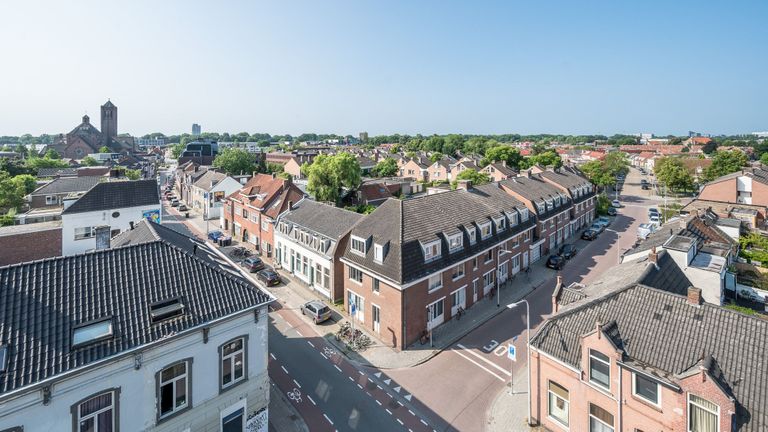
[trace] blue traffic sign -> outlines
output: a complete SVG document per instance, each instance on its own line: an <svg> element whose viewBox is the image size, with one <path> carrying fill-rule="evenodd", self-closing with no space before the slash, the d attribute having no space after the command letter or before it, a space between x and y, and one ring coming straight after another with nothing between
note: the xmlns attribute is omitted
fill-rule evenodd
<svg viewBox="0 0 768 432"><path fill-rule="evenodd" d="M356 313L356 304L354 303L352 303L350 309L350 313L353 317Z"/></svg>
<svg viewBox="0 0 768 432"><path fill-rule="evenodd" d="M516 348L514 345L510 344L508 348L508 359L509 357L512 361L516 361Z"/></svg>

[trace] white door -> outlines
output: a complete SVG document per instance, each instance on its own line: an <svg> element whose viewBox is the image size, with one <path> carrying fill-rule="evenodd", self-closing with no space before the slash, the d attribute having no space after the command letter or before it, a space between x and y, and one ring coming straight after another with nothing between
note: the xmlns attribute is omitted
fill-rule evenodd
<svg viewBox="0 0 768 432"><path fill-rule="evenodd" d="M529 256L527 251L526 251L522 253L523 257L523 268L528 268L529 264Z"/></svg>
<svg viewBox="0 0 768 432"><path fill-rule="evenodd" d="M477 302L478 300L478 279L474 279L473 282L472 286L473 288L473 304Z"/></svg>
<svg viewBox="0 0 768 432"><path fill-rule="evenodd" d="M520 270L520 255L518 254L512 258L512 273L513 275L517 274Z"/></svg>
<svg viewBox="0 0 768 432"><path fill-rule="evenodd" d="M380 308L376 305L372 305L372 317L373 327L374 331L378 334L380 333Z"/></svg>
<svg viewBox="0 0 768 432"><path fill-rule="evenodd" d="M441 299L427 306L427 313L428 329L431 330L443 323L444 319L444 299Z"/></svg>
<svg viewBox="0 0 768 432"><path fill-rule="evenodd" d="M466 298L465 300L466 292L465 294L466 288L463 287L458 290L453 292L451 295L451 316L455 316L457 312L459 307L466 310Z"/></svg>
<svg viewBox="0 0 768 432"><path fill-rule="evenodd" d="M539 260L540 259L541 249L541 245L539 244L531 249L531 256L530 260L531 262L535 262Z"/></svg>
<svg viewBox="0 0 768 432"><path fill-rule="evenodd" d="M505 262L499 266L498 277L499 284L503 284L507 280L508 276L508 262Z"/></svg>
<svg viewBox="0 0 768 432"><path fill-rule="evenodd" d="M348 300L350 311L350 315L353 303L355 307L355 314L354 319L360 323L364 323L364 298L358 295L351 291L348 291L349 295Z"/></svg>

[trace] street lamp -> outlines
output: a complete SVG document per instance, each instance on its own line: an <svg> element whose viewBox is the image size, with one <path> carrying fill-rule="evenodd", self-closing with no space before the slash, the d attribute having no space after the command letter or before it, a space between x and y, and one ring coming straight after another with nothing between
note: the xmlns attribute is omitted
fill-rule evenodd
<svg viewBox="0 0 768 432"><path fill-rule="evenodd" d="M526 332L527 354L527 374L528 378L527 382L528 392L528 423L529 427L532 423L531 414L531 377L530 354L530 310L528 300L523 299L515 303L508 304L506 308L512 309L516 307L522 303L525 303L526 309Z"/></svg>
<svg viewBox="0 0 768 432"><path fill-rule="evenodd" d="M499 249L497 256L496 283L497 281L497 307L500 307L500 291L501 285L498 279L499 277L500 259L503 254L507 254L507 253L511 254L513 252L503 249Z"/></svg>
<svg viewBox="0 0 768 432"><path fill-rule="evenodd" d="M604 230L615 233L617 236L617 263L621 265L621 259L620 238L620 234L618 231L608 228Z"/></svg>

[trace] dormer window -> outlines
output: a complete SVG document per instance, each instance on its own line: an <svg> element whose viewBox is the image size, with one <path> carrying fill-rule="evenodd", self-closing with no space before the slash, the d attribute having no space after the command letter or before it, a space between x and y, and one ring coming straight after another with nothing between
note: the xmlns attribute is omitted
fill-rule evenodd
<svg viewBox="0 0 768 432"><path fill-rule="evenodd" d="M549 211L553 209L553 202L550 198L549 200L546 200L546 210Z"/></svg>
<svg viewBox="0 0 768 432"><path fill-rule="evenodd" d="M83 324L77 327L73 330L72 343L72 349L78 348L86 345L112 338L113 334L113 330L112 317L97 321Z"/></svg>
<svg viewBox="0 0 768 432"><path fill-rule="evenodd" d="M354 236L351 236L351 242L350 247L352 252L361 256L365 256L367 252L366 244L366 240L362 238Z"/></svg>
<svg viewBox="0 0 768 432"><path fill-rule="evenodd" d="M496 226L496 230L497 232L501 232L505 230L506 228L506 218L502 216L502 217L493 219Z"/></svg>
<svg viewBox="0 0 768 432"><path fill-rule="evenodd" d="M560 197L558 196L554 198L554 205L555 207L559 207L561 203Z"/></svg>
<svg viewBox="0 0 768 432"><path fill-rule="evenodd" d="M9 359L8 352L8 345L6 345L2 344L1 346L0 344L0 374L6 372L8 368Z"/></svg>
<svg viewBox="0 0 768 432"><path fill-rule="evenodd" d="M449 252L453 253L459 250L463 247L463 237L462 233L452 235L448 236L447 235L449 247Z"/></svg>
<svg viewBox="0 0 768 432"><path fill-rule="evenodd" d="M437 240L423 245L422 246L424 254L424 259L426 263L440 257L441 253L440 242L441 241Z"/></svg>
<svg viewBox="0 0 768 432"><path fill-rule="evenodd" d="M383 262L384 256L384 246L380 244L376 243L378 244L374 244L374 261L380 264Z"/></svg>
<svg viewBox="0 0 768 432"><path fill-rule="evenodd" d="M154 324L183 314L184 310L184 305L179 297L176 298L162 301L150 305L150 316L152 324Z"/></svg>
<svg viewBox="0 0 768 432"><path fill-rule="evenodd" d="M546 212L546 208L544 202L542 201L538 202L536 202L535 205L537 209L538 213L544 213Z"/></svg>
<svg viewBox="0 0 768 432"><path fill-rule="evenodd" d="M519 209L520 216L521 222L524 222L528 220L529 216L529 212L527 208L522 208L524 209Z"/></svg>
<svg viewBox="0 0 768 432"><path fill-rule="evenodd" d="M491 222L487 222L479 225L480 229L481 237L483 240L491 236L492 232L491 227Z"/></svg>
<svg viewBox="0 0 768 432"><path fill-rule="evenodd" d="M468 233L469 239L470 244L475 244L476 242L476 237L477 231L475 227L471 226L466 228Z"/></svg>
<svg viewBox="0 0 768 432"><path fill-rule="evenodd" d="M515 226L519 223L518 219L518 215L517 212L505 212L505 213L508 218L510 222L510 226L514 227Z"/></svg>

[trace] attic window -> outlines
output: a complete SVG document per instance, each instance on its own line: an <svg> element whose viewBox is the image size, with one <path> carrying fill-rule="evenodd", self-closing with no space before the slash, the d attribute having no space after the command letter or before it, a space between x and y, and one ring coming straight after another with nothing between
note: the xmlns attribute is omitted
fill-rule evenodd
<svg viewBox="0 0 768 432"><path fill-rule="evenodd" d="M9 363L8 358L8 345L0 345L0 373L4 373L7 371L8 363Z"/></svg>
<svg viewBox="0 0 768 432"><path fill-rule="evenodd" d="M448 240L449 250L451 253L460 250L463 246L463 233L459 233L453 235L447 236Z"/></svg>
<svg viewBox="0 0 768 432"><path fill-rule="evenodd" d="M77 327L73 330L72 345L72 349L73 349L93 343L112 338L113 334L113 328L112 317L97 321L83 324Z"/></svg>
<svg viewBox="0 0 768 432"><path fill-rule="evenodd" d="M184 311L184 307L180 297L155 303L150 305L150 314L151 322L154 324L170 318L182 315Z"/></svg>
<svg viewBox="0 0 768 432"><path fill-rule="evenodd" d="M519 209L520 214L520 218L522 222L523 222L527 221L529 217L529 213L527 208L522 208L524 209Z"/></svg>

